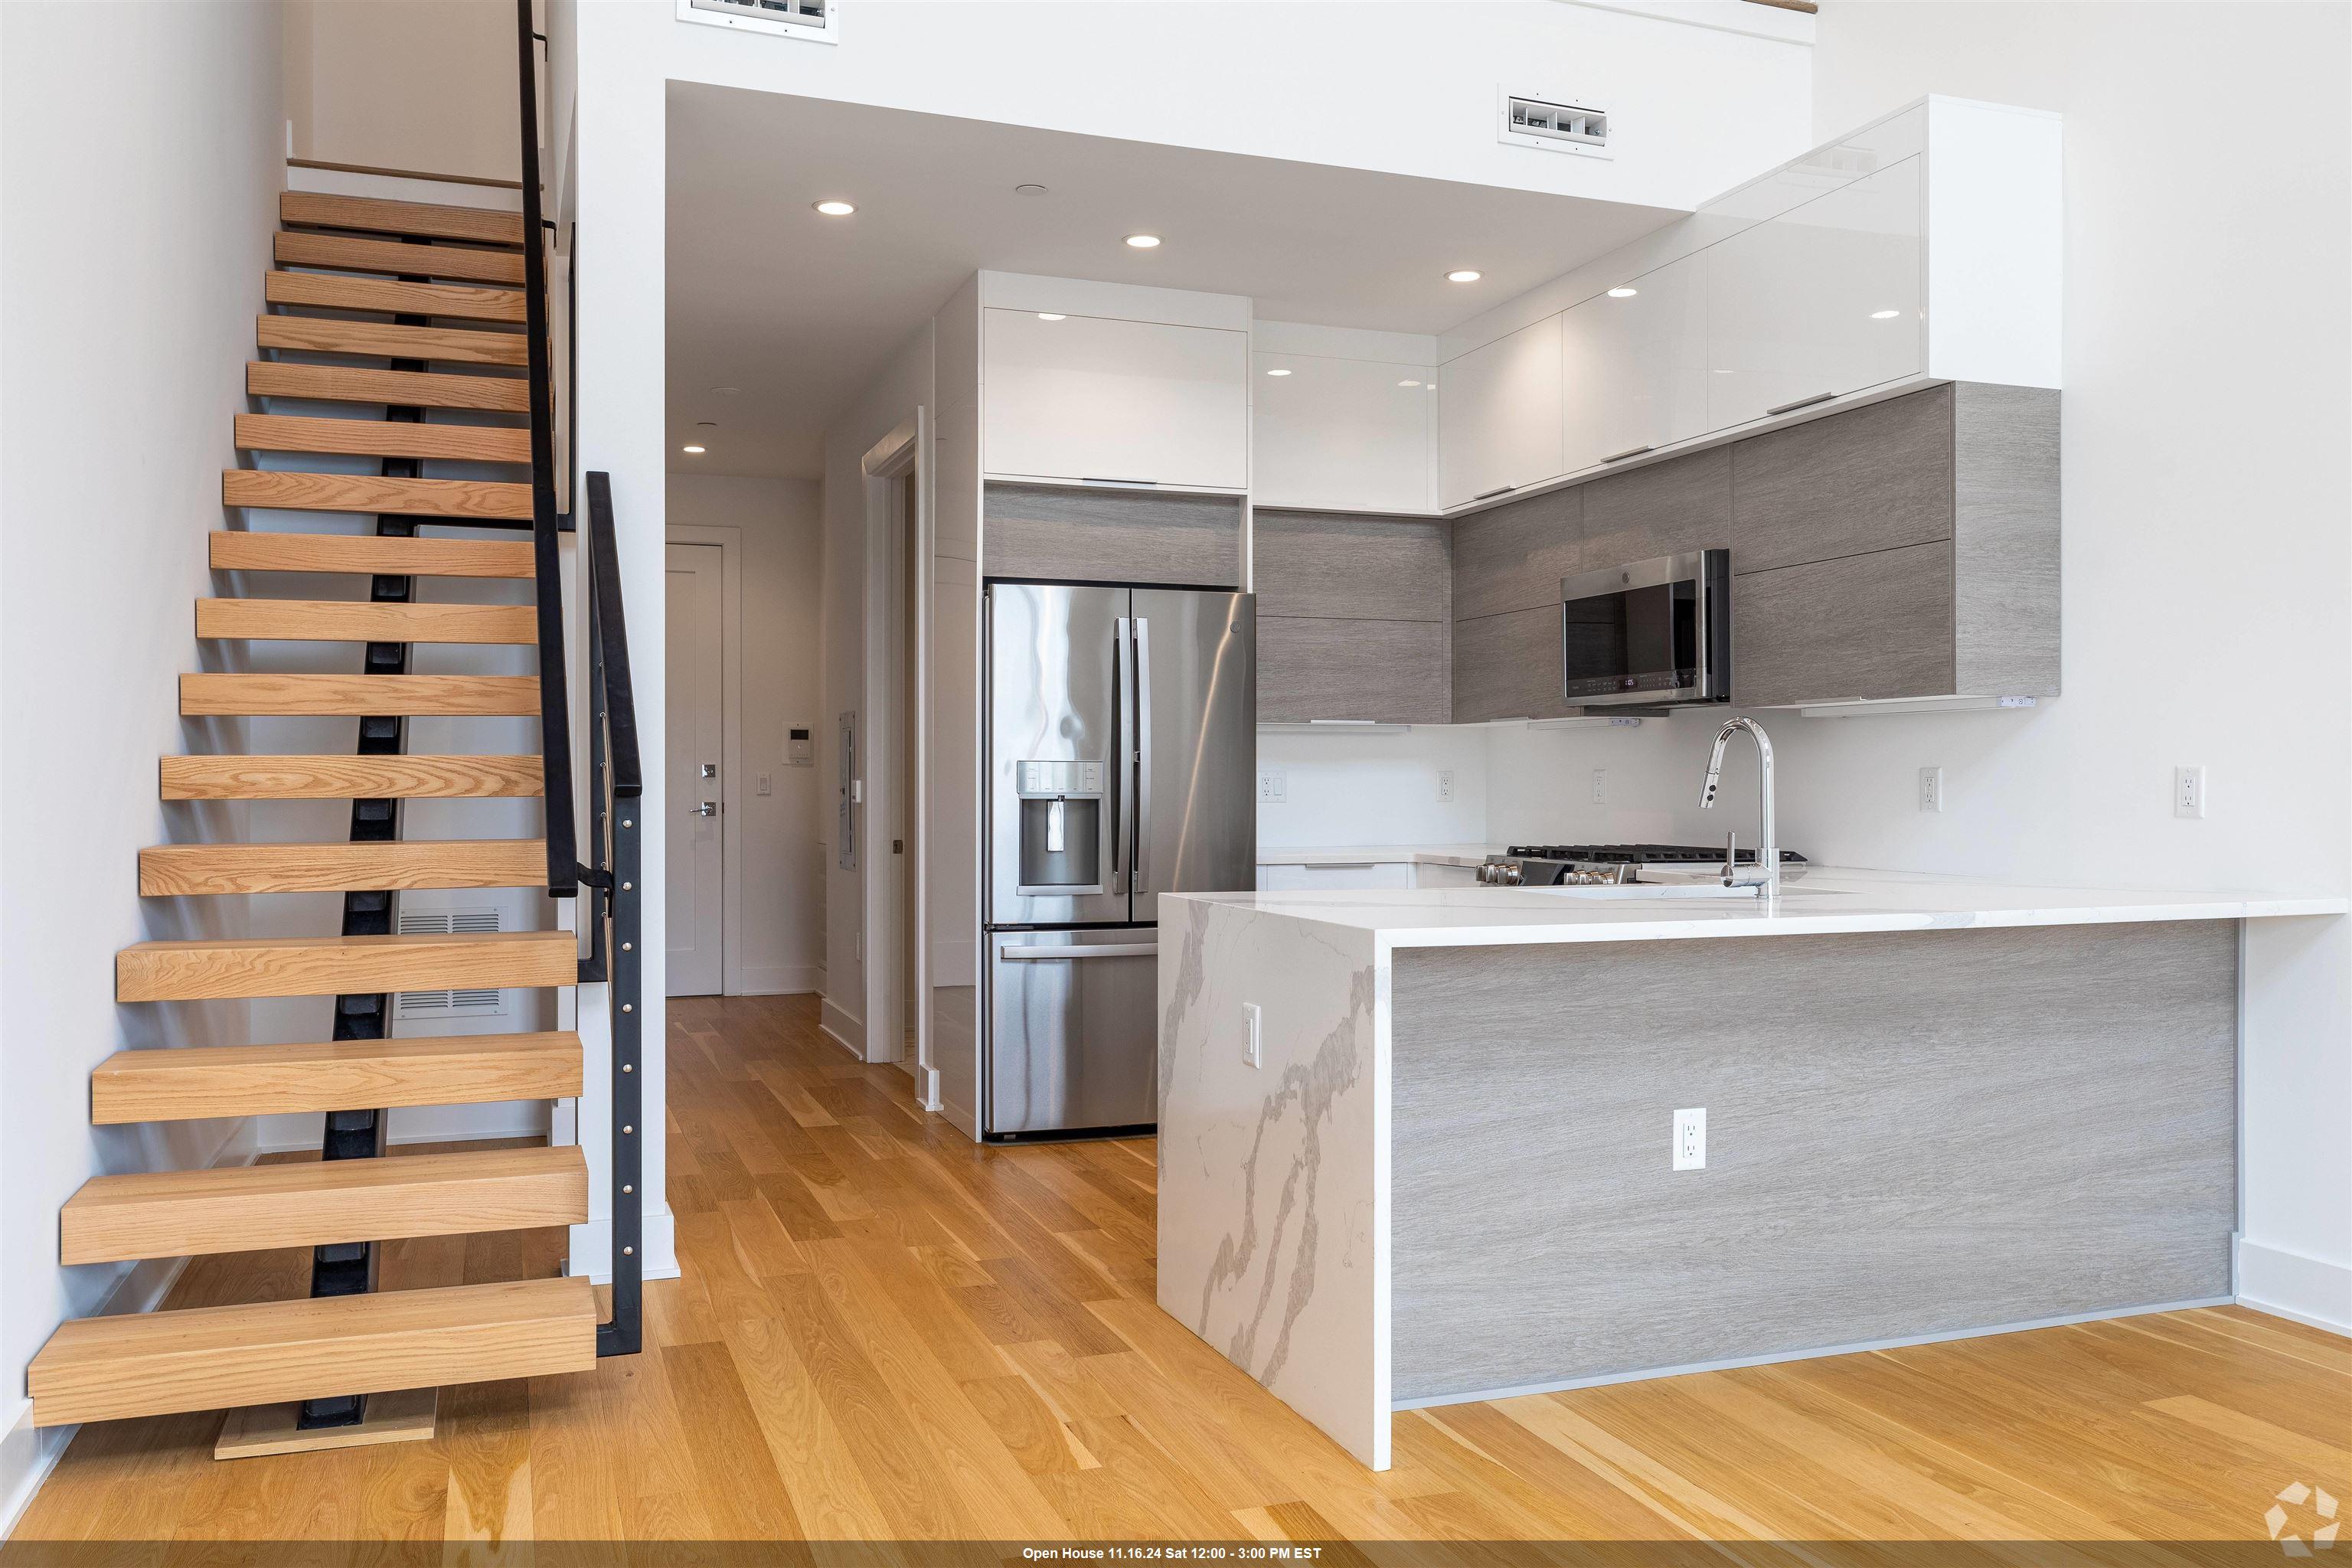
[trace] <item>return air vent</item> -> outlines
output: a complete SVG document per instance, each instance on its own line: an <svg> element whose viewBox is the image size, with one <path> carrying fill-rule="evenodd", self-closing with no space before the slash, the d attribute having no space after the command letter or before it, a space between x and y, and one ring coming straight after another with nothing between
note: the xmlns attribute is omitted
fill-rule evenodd
<svg viewBox="0 0 2352 1568"><path fill-rule="evenodd" d="M497 1016L505 1014L505 992L498 987L398 993L394 1011L394 1021L429 1021L458 1016ZM500 929L499 911L494 908L418 910L401 909L396 928L400 934L438 934L495 932Z"/></svg>
<svg viewBox="0 0 2352 1568"><path fill-rule="evenodd" d="M837 0L677 0L678 19L827 43L837 42Z"/></svg>
<svg viewBox="0 0 2352 1568"><path fill-rule="evenodd" d="M1564 100L1516 94L1506 89L1501 92L1499 140L1509 144L1604 155L1610 143L1608 112Z"/></svg>

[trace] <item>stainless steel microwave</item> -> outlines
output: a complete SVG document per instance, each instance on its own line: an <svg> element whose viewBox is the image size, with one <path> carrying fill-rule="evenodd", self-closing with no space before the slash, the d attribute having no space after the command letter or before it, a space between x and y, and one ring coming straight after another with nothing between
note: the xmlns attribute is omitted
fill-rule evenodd
<svg viewBox="0 0 2352 1568"><path fill-rule="evenodd" d="M1728 701L1731 689L1730 571L1728 550L1707 548L1561 579L1563 693L1566 702L1582 705L1657 705Z"/></svg>

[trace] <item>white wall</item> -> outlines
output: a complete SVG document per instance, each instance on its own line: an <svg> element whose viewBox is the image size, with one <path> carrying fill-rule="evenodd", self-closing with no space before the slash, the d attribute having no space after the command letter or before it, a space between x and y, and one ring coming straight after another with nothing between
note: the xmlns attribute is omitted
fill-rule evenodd
<svg viewBox="0 0 2352 1568"><path fill-rule="evenodd" d="M161 806L154 771L161 753L239 748L241 727L180 721L174 677L198 666L191 605L211 591L205 535L222 525L218 471L234 461L230 421L245 405L237 367L249 356L280 181L279 21L275 5L169 0L100 6L65 2L0 5L0 184L6 204L0 283L0 702L6 731L0 767L0 1531L5 1531L69 1432L31 1433L24 1394L26 1364L61 1318L148 1305L170 1277L170 1266L59 1268L56 1211L88 1175L241 1158L240 1123L204 1122L97 1130L89 1126L88 1071L117 1047L241 1041L248 1026L243 1005L116 1006L113 952L141 939L242 934L246 900L139 900L132 890L136 850L174 837L236 836L243 810Z"/></svg>
<svg viewBox="0 0 2352 1568"><path fill-rule="evenodd" d="M1283 775L1286 800L1256 808L1260 848L1484 843L1488 841L1487 730L1478 726L1417 726L1405 732L1351 733L1339 729L1316 733L1261 729L1257 738L1257 771ZM1437 801L1440 773L1454 773L1452 802Z"/></svg>
<svg viewBox="0 0 2352 1568"><path fill-rule="evenodd" d="M898 1041L866 1039L865 951L877 934L882 912L868 909L863 886L873 836L866 810L858 811L859 867L844 870L834 849L840 714L857 712L858 774L869 780L895 776L897 728L867 719L867 675L879 629L866 614L872 546L867 525L868 488L860 461L870 448L921 407L936 413L935 329L928 321L908 338L876 381L825 434L824 591L824 694L818 750L819 806L826 870L824 1026L871 1060L898 1059ZM868 800L881 798L870 784Z"/></svg>
<svg viewBox="0 0 2352 1568"><path fill-rule="evenodd" d="M288 0L284 7L283 83L291 156L374 168L514 181L520 177L517 16L510 0Z"/></svg>
<svg viewBox="0 0 2352 1568"><path fill-rule="evenodd" d="M824 525L822 490L817 482L680 474L668 476L668 525L728 530L739 552L741 598L739 745L742 767L729 797L736 851L724 874L733 881L726 941L727 988L731 994L816 991L824 967L824 878L819 837L829 828L829 775L821 767L788 765L786 731L799 725L820 738L827 731L820 684ZM756 788L762 775L772 792L763 797Z"/></svg>

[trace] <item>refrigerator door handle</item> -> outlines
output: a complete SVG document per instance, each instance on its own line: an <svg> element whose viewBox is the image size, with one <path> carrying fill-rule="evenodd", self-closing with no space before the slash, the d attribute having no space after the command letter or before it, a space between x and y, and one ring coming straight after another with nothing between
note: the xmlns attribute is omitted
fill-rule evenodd
<svg viewBox="0 0 2352 1568"><path fill-rule="evenodd" d="M1129 813L1131 808L1131 791L1129 786L1129 761L1133 748L1130 735L1131 708L1128 700L1130 617L1120 616L1114 620L1113 663L1111 688L1113 743L1117 750L1107 781L1111 793L1110 818L1112 891L1122 893L1128 891L1122 876L1124 847L1131 838Z"/></svg>
<svg viewBox="0 0 2352 1568"><path fill-rule="evenodd" d="M1155 942L1085 945L1066 944L1007 946L999 950L999 956L1008 962L1036 962L1134 957L1156 957L1159 950Z"/></svg>
<svg viewBox="0 0 2352 1568"><path fill-rule="evenodd" d="M1137 731L1137 743L1134 755L1137 824L1133 855L1133 890L1139 894L1150 891L1148 856L1151 832L1152 725L1151 721L1150 655L1147 617L1136 616L1132 622L1134 700Z"/></svg>

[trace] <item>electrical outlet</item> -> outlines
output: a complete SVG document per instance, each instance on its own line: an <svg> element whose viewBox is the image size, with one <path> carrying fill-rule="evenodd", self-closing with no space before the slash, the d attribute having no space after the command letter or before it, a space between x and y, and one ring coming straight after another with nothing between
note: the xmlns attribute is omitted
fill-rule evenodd
<svg viewBox="0 0 2352 1568"><path fill-rule="evenodd" d="M1440 804L1450 803L1454 800L1454 772L1448 768L1439 772L1437 780L1436 799Z"/></svg>
<svg viewBox="0 0 2352 1568"><path fill-rule="evenodd" d="M1282 771L1262 770L1258 774L1257 800L1261 803L1279 803L1286 800L1286 776Z"/></svg>
<svg viewBox="0 0 2352 1568"><path fill-rule="evenodd" d="M1246 1064L1254 1068L1262 1068L1261 1010L1259 1005L1245 1002L1242 1005L1244 1017L1246 1034L1244 1058Z"/></svg>
<svg viewBox="0 0 2352 1568"><path fill-rule="evenodd" d="M2208 795L2205 767L2200 765L2177 766L2174 773L2173 801L2174 816L2185 818L2204 818L2207 814Z"/></svg>
<svg viewBox="0 0 2352 1568"><path fill-rule="evenodd" d="M772 793L772 776L767 773L756 774L756 794L761 796L771 796Z"/></svg>
<svg viewBox="0 0 2352 1568"><path fill-rule="evenodd" d="M1593 769L1591 775L1591 802L1595 805L1606 805L1608 801L1607 787L1607 774L1605 769Z"/></svg>
<svg viewBox="0 0 2352 1568"><path fill-rule="evenodd" d="M1676 1171L1704 1169L1706 1165L1706 1111L1704 1108L1678 1109L1673 1114L1672 1169Z"/></svg>
<svg viewBox="0 0 2352 1568"><path fill-rule="evenodd" d="M1918 770L1918 809L1923 812L1942 813L1944 802L1943 770L1937 766L1924 766Z"/></svg>

